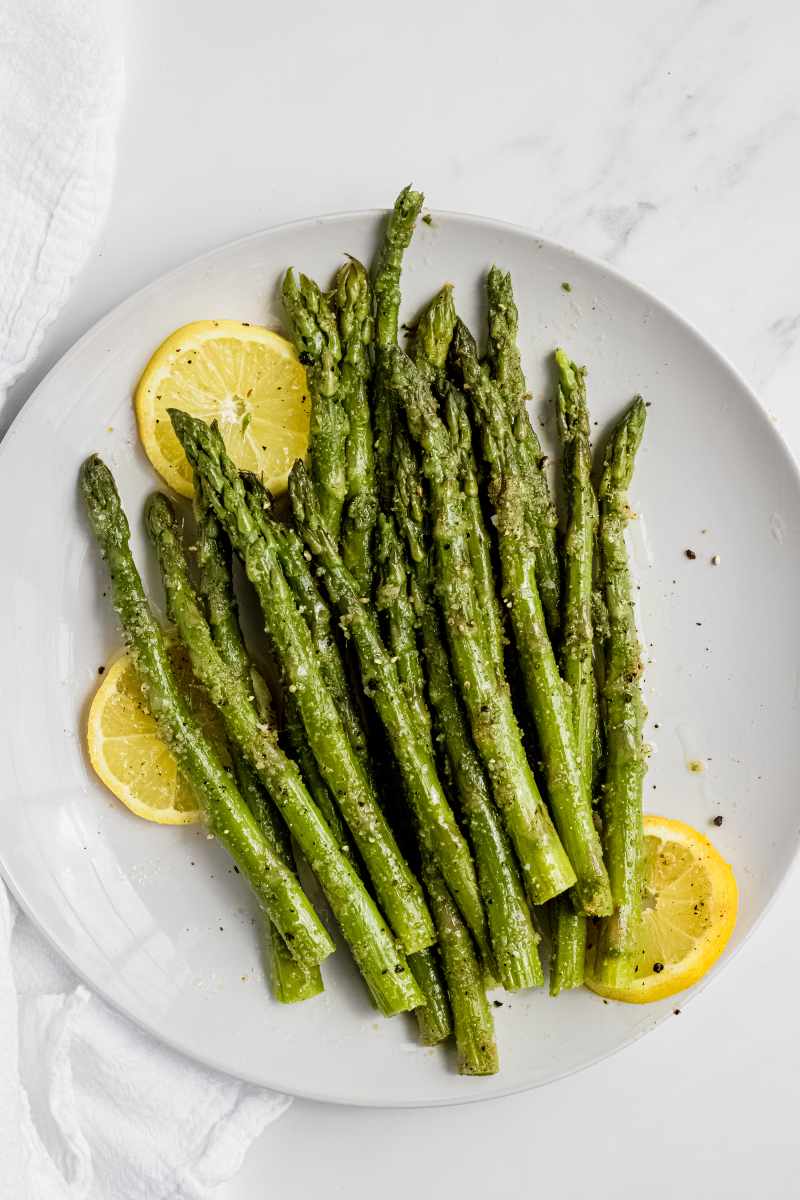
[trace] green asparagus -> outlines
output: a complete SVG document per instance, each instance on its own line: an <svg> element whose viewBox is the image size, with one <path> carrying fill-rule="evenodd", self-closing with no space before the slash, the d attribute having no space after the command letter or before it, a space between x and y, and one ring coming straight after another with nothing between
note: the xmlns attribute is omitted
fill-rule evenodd
<svg viewBox="0 0 800 1200"><path fill-rule="evenodd" d="M335 314L329 300L311 279L290 269L285 275L282 292L284 305L292 335L301 361L306 367L311 404L309 439L309 454L312 475L325 521L334 536L338 537L347 490L346 465L346 449L349 423L343 400L341 369L342 348Z"/></svg>
<svg viewBox="0 0 800 1200"><path fill-rule="evenodd" d="M486 924L470 851L452 813L426 738L421 736L392 657L382 642L373 610L362 601L320 516L310 480L302 463L296 462L290 475L289 488L297 527L321 571L327 590L356 648L361 666L364 691L372 698L385 729L404 782L424 847L436 862L483 956L490 960Z"/></svg>
<svg viewBox="0 0 800 1200"><path fill-rule="evenodd" d="M418 1025L420 1040L423 1045L433 1046L447 1039L453 1031L452 1017L445 983L443 979L438 949L435 945L408 956L408 964L420 990L425 999L425 1004L417 1008L414 1013Z"/></svg>
<svg viewBox="0 0 800 1200"><path fill-rule="evenodd" d="M570 705L549 638L537 584L536 565L536 536L527 512L526 499L527 478L521 468L508 416L497 389L481 368L474 339L460 320L453 333L452 358L480 425L497 531L503 596L509 612L528 701L535 722L554 819L577 879L576 892L581 909L589 915L604 916L611 912L611 894L600 841L593 819L591 796L580 769L572 726Z"/></svg>
<svg viewBox="0 0 800 1200"><path fill-rule="evenodd" d="M490 540L482 511L472 439L472 431L463 399L446 378L445 369L456 321L452 284L440 290L422 314L416 327L412 351L413 362L427 379L438 402L457 451L469 550L478 607L483 617L488 649L499 673L503 673L504 651L503 621L495 583Z"/></svg>
<svg viewBox="0 0 800 1200"><path fill-rule="evenodd" d="M395 439L396 510L407 541L408 555L414 567L411 589L427 671L427 693L435 724L437 738L449 762L464 821L474 853L479 884L487 916L491 943L499 982L509 991L539 986L543 981L538 942L510 844L492 799L490 785L474 745L451 668L433 590L430 559L418 500L423 489L407 434L402 430Z"/></svg>
<svg viewBox="0 0 800 1200"><path fill-rule="evenodd" d="M571 699L572 723L577 758L587 794L594 800L594 776L599 734L594 645L593 600L598 518L597 502L591 478L591 456L589 415L586 400L585 370L579 368L558 348L555 355L558 378L556 403L567 511L567 527L563 545L564 575L561 657L562 674ZM556 908L552 925L553 952L551 971L551 993L556 994L564 988L582 986L586 940L586 917L565 901Z"/></svg>
<svg viewBox="0 0 800 1200"><path fill-rule="evenodd" d="M175 513L167 497L156 493L148 502L146 517L148 532L156 550L171 611L190 656L194 671L221 714L229 737L249 763L278 808L320 884L373 997L381 1010L388 1015L416 1007L422 1001L407 965L383 919L347 858L342 854L330 830L306 790L296 766L280 750L274 730L265 725L250 698L248 689L216 651L207 621L202 613L188 574L188 567L177 534Z"/></svg>
<svg viewBox="0 0 800 1200"><path fill-rule="evenodd" d="M493 794L518 857L529 898L537 905L568 889L575 881L575 875L549 817L529 766L505 679L499 675L489 650L475 595L458 474L458 461L447 429L439 417L429 387L406 355L397 350L392 359L392 382L398 401L404 407L412 435L421 448L423 472L430 486L431 517L435 552L435 584L445 621L452 662L476 746L492 784Z"/></svg>
<svg viewBox="0 0 800 1200"><path fill-rule="evenodd" d="M392 406L389 391L387 356L397 345L401 296L400 285L403 257L410 242L424 199L423 195L407 187L401 191L388 218L373 274L376 309L375 341L376 345L376 366L373 393L373 423L375 467L379 500L382 508L388 512L391 505Z"/></svg>
<svg viewBox="0 0 800 1200"><path fill-rule="evenodd" d="M269 721L272 717L267 688L253 667L242 638L231 574L230 553L214 515L201 508L196 496L195 505L197 522L196 555L199 591L203 598L214 644L223 659L253 693L262 719ZM308 967L296 962L280 934L274 931L267 936L266 954L271 985L276 998L283 1003L295 1003L312 997L324 991L319 966ZM232 754L238 787L243 798L260 825L275 842L287 866L296 871L290 840L281 822L274 817L272 804L247 762L237 749Z"/></svg>
<svg viewBox="0 0 800 1200"><path fill-rule="evenodd" d="M377 498L370 405L368 387L371 382L373 340L372 293L366 268L355 259L349 259L338 271L336 283L336 304L342 351L341 386L342 402L349 424L346 448L346 477L347 495L341 534L343 560L364 594L368 594L372 577L372 536L377 513Z"/></svg>
<svg viewBox="0 0 800 1200"><path fill-rule="evenodd" d="M549 631L554 634L560 619L560 572L557 548L557 517L544 471L544 455L527 410L527 390L517 343L518 329L518 313L513 294L510 274L493 266L487 277L487 293L489 336L487 356L491 374L503 398L518 447L520 461L526 483L527 498L536 535L536 566L538 587Z"/></svg>
<svg viewBox="0 0 800 1200"><path fill-rule="evenodd" d="M194 469L198 488L226 531L258 596L267 631L284 675L285 686L296 699L308 741L322 775L338 805L365 864L377 896L391 926L407 953L432 944L435 934L421 888L404 859L372 789L371 783L345 732L337 706L324 681L307 626L296 607L292 593L281 569L278 541L270 525L262 520L263 511L257 499L247 492L243 479L226 452L218 429L177 410L169 410L174 428Z"/></svg>
<svg viewBox="0 0 800 1200"><path fill-rule="evenodd" d="M581 987L584 981L587 934L587 916L576 911L569 896L559 896L547 906L549 912L551 945L549 990L552 996L558 996L561 991Z"/></svg>
<svg viewBox="0 0 800 1200"><path fill-rule="evenodd" d="M602 578L609 625L605 659L606 757L602 797L604 845L614 904L614 914L600 924L593 971L598 980L610 986L621 986L630 981L635 965L634 954L641 911L643 884L643 842L642 787L647 762L642 730L646 713L641 688L642 659L634 612L634 592L623 531L630 515L627 494L633 474L635 456L643 435L647 407L638 396L615 430L606 450L600 485L600 545L602 557Z"/></svg>
<svg viewBox="0 0 800 1200"><path fill-rule="evenodd" d="M439 947L446 979L455 1032L459 1073L467 1075L492 1075L499 1069L493 1019L486 994L484 980L469 933L438 869L429 856L423 858L423 877L430 900L439 938Z"/></svg>
<svg viewBox="0 0 800 1200"><path fill-rule="evenodd" d="M312 967L333 952L333 944L305 895L297 879L259 827L177 689L167 655L163 635L150 609L129 548L130 530L110 471L96 454L83 463L79 481L93 531L111 575L113 602L136 667L148 707L186 778L193 787L211 833L225 846L254 890L261 906L285 939L297 961Z"/></svg>

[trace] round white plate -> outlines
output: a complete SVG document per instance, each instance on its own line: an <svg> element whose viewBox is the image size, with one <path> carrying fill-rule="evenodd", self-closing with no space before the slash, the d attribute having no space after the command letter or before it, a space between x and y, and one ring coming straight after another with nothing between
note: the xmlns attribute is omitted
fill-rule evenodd
<svg viewBox="0 0 800 1200"><path fill-rule="evenodd" d="M272 1001L263 977L253 902L221 850L199 830L154 827L129 815L93 777L82 746L87 703L119 640L101 563L88 533L76 486L79 463L95 450L111 465L133 525L135 554L156 602L161 594L140 525L143 499L158 483L137 443L130 394L151 351L172 329L193 319L223 317L279 325L278 280L289 263L327 281L346 252L370 261L382 218L371 212L307 221L256 235L192 261L126 301L84 337L40 385L0 447L0 653L4 682L0 736L0 857L6 878L27 912L84 979L136 1022L185 1054L245 1079L309 1098L366 1105L427 1105L482 1099L541 1085L613 1052L668 1017L686 998L645 1007L607 1004L583 991L551 1000L545 992L497 996L496 1020L502 1070L494 1079L460 1079L450 1052L418 1048L412 1019L379 1019L343 950L325 965L326 994L288 1009ZM606 268L513 227L468 217L437 214L415 234L403 280L406 317L446 280L453 281L462 315L480 329L483 273L493 261L512 270L519 304L525 365L546 443L554 449L548 403L550 353L559 343L589 368L590 401L598 439L637 391L650 402L649 420L632 490L631 549L638 580L652 751L645 809L683 819L706 831L717 813L725 822L710 833L740 880L741 910L732 948L741 944L771 899L798 844L800 648L800 572L796 551L800 513L798 476L786 448L743 381L698 334L651 297Z"/></svg>

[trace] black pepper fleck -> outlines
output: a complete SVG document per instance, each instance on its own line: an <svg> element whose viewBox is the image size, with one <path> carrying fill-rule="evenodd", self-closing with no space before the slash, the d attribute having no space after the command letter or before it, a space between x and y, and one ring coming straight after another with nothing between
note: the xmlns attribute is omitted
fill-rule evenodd
<svg viewBox="0 0 800 1200"><path fill-rule="evenodd" d="M724 819L722 815L718 815L713 818L712 824L717 827L722 826Z"/></svg>
<svg viewBox="0 0 800 1200"><path fill-rule="evenodd" d="M660 962L655 962L652 968L653 972L657 974L662 972L664 968L664 964Z"/></svg>
<svg viewBox="0 0 800 1200"><path fill-rule="evenodd" d="M686 558L690 560L695 560L697 557L696 552L691 549L686 549L685 554Z"/></svg>

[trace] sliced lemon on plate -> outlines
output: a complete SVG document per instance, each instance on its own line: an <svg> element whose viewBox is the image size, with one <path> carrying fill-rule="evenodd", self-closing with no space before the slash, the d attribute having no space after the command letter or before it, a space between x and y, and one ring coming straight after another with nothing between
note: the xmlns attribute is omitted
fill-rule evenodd
<svg viewBox="0 0 800 1200"><path fill-rule="evenodd" d="M192 470L171 425L167 409L176 407L208 422L217 420L228 452L239 467L259 474L272 492L283 492L292 463L305 455L308 440L309 403L305 371L292 345L277 333L264 327L228 320L203 320L176 329L157 349L144 370L133 398L141 441L154 468L174 491L185 496L193 495Z"/></svg>
<svg viewBox="0 0 800 1200"><path fill-rule="evenodd" d="M734 929L738 903L738 892L732 869L703 834L680 821L647 814L644 819L645 847L645 894L636 961L638 969L632 982L622 987L608 987L593 979L589 965L586 982L589 988L606 998L635 1003L643 1003L666 998L691 986L707 973L721 955Z"/></svg>
<svg viewBox="0 0 800 1200"><path fill-rule="evenodd" d="M160 736L156 723L147 710L133 661L129 654L123 654L108 670L91 704L88 718L87 745L90 760L95 772L112 793L136 815L159 824L189 824L199 820L201 813L191 788L181 774L174 756ZM224 736L219 718L192 674L186 651L176 640L169 644L170 659L182 694L227 763Z"/></svg>

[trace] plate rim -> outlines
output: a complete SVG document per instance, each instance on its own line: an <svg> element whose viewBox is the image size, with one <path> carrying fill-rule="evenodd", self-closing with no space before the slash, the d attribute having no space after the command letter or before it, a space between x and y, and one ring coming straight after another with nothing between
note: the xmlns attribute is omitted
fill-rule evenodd
<svg viewBox="0 0 800 1200"><path fill-rule="evenodd" d="M80 982L111 1008L165 1046L204 1067L254 1086L313 1102L369 1109L443 1108L499 1100L542 1088L588 1069L628 1048L667 1019L659 1013L654 1023L647 1020L645 1005L642 1019L617 1046L538 1082L513 1084L488 1096L475 1093L429 1100L396 1098L382 1101L323 1090L297 1090L283 1083L265 1083L263 1078L240 1071L235 1076L211 1054L203 1054L166 1035L88 977L37 918L19 888L0 845L0 874L17 904L62 962L68 965ZM516 234L537 245L573 259L616 280L672 320L724 369L756 410L765 430L786 458L800 495L800 464L783 435L769 416L753 387L723 351L701 333L697 326L665 301L612 264L537 233L532 227L468 212L426 208L433 219L472 224ZM388 216L390 209L373 208L339 211L277 223L208 248L154 277L125 297L98 319L57 359L24 402L0 441L0 467L36 410L36 399L55 373L76 356L119 315L191 267L257 240L290 230L355 220L378 220ZM799 835L792 855L769 898L738 945L725 953L708 975L684 993L678 993L682 1009L702 993L739 954L760 927L798 868L800 845Z"/></svg>

